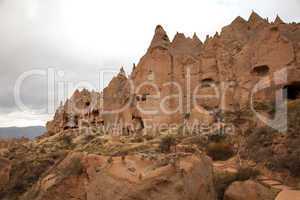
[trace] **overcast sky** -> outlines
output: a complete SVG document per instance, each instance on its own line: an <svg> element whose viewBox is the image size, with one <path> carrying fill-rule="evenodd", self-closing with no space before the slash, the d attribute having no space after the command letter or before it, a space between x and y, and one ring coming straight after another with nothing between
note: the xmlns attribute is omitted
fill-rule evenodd
<svg viewBox="0 0 300 200"><path fill-rule="evenodd" d="M285 22L300 22L300 0L294 0L186 0L182 1L172 0L138 0L134 1L114 0L105 1L95 0L0 0L0 113L0 127L11 126L19 126L42 125L53 116L53 112L39 111L47 105L47 76L35 75L28 78L21 82L20 92L22 101L29 110L25 111L17 106L14 97L14 87L16 82L24 72L32 70L45 70L49 67L60 75L56 78L56 82L67 81L76 84L83 81L91 83L99 90L97 82L100 69L112 69L117 70L123 65L127 72L131 71L132 63L137 63L146 50L152 38L156 24L162 24L171 39L178 30L191 37L194 32L203 40L207 34L213 35L216 31L220 31L223 26L227 25L238 15L247 19L253 9L263 17L273 20L278 13ZM55 104L59 103L56 97Z"/></svg>

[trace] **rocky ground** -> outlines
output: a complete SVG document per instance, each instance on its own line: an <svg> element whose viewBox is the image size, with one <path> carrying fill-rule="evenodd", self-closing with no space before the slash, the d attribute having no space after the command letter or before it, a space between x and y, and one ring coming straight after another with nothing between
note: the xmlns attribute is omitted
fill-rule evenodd
<svg viewBox="0 0 300 200"><path fill-rule="evenodd" d="M272 171L264 164L253 159L246 159L238 155L238 149L235 141L223 136L204 137L196 135L190 136L183 136L176 130L167 130L153 136L115 136L107 135L101 132L92 132L88 134L78 129L64 130L57 134L30 141L20 141L11 146L2 149L0 164L0 198L10 200L19 199L23 200L42 199L80 199L85 200L104 199L216 199L237 200L248 199L254 200L279 199L283 200L292 195L293 199L298 198L299 180L296 176L286 176L286 170Z"/></svg>

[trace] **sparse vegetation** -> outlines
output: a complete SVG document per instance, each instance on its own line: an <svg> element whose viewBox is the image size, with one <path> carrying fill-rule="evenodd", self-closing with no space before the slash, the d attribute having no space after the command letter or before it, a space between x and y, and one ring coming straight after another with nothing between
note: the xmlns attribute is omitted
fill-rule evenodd
<svg viewBox="0 0 300 200"><path fill-rule="evenodd" d="M257 111L262 111L266 112L271 115L273 115L275 112L275 103L273 102L254 102L254 109Z"/></svg>
<svg viewBox="0 0 300 200"><path fill-rule="evenodd" d="M191 135L190 131L186 126L182 125L178 127L177 131L177 135L182 137L189 136Z"/></svg>
<svg viewBox="0 0 300 200"><path fill-rule="evenodd" d="M144 138L140 136L136 137L132 139L131 138L131 142L136 143L142 143L144 140Z"/></svg>
<svg viewBox="0 0 300 200"><path fill-rule="evenodd" d="M298 100L287 102L288 110L288 129L286 133L280 133L273 129L269 127L263 127L258 129L252 130L248 130L246 141L246 149L247 151L243 153L243 156L248 156L255 161L264 163L269 169L279 171L289 171L292 176L296 177L300 177L300 137L299 133L300 125L300 101Z"/></svg>
<svg viewBox="0 0 300 200"><path fill-rule="evenodd" d="M259 170L255 169L256 168L246 167L243 167L239 168L237 173L236 176L237 181L245 181L250 179L254 179L260 175L260 174Z"/></svg>
<svg viewBox="0 0 300 200"><path fill-rule="evenodd" d="M229 185L235 181L236 181L236 175L234 173L224 172L219 172L214 175L214 180L215 190L217 195L217 199L219 200L223 200L223 197L226 189Z"/></svg>
<svg viewBox="0 0 300 200"><path fill-rule="evenodd" d="M32 149L28 150L21 144L16 151L12 149L9 154L14 154L11 156L12 168L10 174L10 178L9 183L5 186L5 190L0 191L0 199L6 199L7 196L10 199L14 199L26 191L26 190L34 185L48 168L52 166L55 162L55 159L59 159L63 157L63 155L58 156L55 158L53 158L52 154L46 154L39 155L39 149ZM23 153L26 152L26 154Z"/></svg>
<svg viewBox="0 0 300 200"><path fill-rule="evenodd" d="M77 176L81 175L84 171L83 166L81 162L80 158L76 157L73 157L71 160L69 165L61 170L61 172L65 177L70 176Z"/></svg>
<svg viewBox="0 0 300 200"><path fill-rule="evenodd" d="M92 141L95 137L94 135L88 134L86 135L85 135L83 140L85 140L83 141L87 143Z"/></svg>
<svg viewBox="0 0 300 200"><path fill-rule="evenodd" d="M254 179L260 174L258 170L246 167L244 168L240 168L237 173L226 172L219 172L215 174L214 178L214 182L215 188L217 195L217 199L219 200L223 200L223 198L225 191L233 182L238 181L245 181L250 179Z"/></svg>
<svg viewBox="0 0 300 200"><path fill-rule="evenodd" d="M234 151L231 144L224 142L219 142L215 143L210 143L207 147L207 152L208 156L209 156L214 160L223 160L223 161L228 159L234 155Z"/></svg>
<svg viewBox="0 0 300 200"><path fill-rule="evenodd" d="M174 136L169 136L171 135L167 136L166 136L161 139L160 145L159 148L160 146L160 151L163 153L169 153L171 149L172 146L176 144L176 140Z"/></svg>
<svg viewBox="0 0 300 200"><path fill-rule="evenodd" d="M63 140L64 145L69 146L72 144L72 138L71 137L67 135L63 135L62 138L62 142Z"/></svg>

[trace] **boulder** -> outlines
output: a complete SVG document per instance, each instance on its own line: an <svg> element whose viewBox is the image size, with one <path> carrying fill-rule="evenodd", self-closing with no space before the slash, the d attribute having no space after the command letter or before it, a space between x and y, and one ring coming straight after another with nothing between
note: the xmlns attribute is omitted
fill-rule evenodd
<svg viewBox="0 0 300 200"><path fill-rule="evenodd" d="M268 188L254 181L250 180L243 182L235 182L231 184L225 192L224 197L225 200L274 200L275 196L275 194Z"/></svg>
<svg viewBox="0 0 300 200"><path fill-rule="evenodd" d="M278 195L275 200L300 200L300 191L290 190L284 190L282 191L281 191Z"/></svg>

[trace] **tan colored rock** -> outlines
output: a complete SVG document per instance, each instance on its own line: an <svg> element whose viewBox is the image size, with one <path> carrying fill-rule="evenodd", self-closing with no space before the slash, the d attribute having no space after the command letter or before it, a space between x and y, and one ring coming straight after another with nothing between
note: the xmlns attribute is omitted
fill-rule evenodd
<svg viewBox="0 0 300 200"><path fill-rule="evenodd" d="M249 180L248 181L242 182L235 182L229 186L225 192L224 197L225 200L272 200L275 198L275 194L269 189L262 185L256 182Z"/></svg>
<svg viewBox="0 0 300 200"><path fill-rule="evenodd" d="M199 108L199 110L195 108L194 108L191 113L188 119L188 124L189 122L192 126L193 123L199 123L205 125L211 125L214 121L214 117L210 114L206 112L205 112Z"/></svg>
<svg viewBox="0 0 300 200"><path fill-rule="evenodd" d="M195 33L192 38L187 37L182 33L177 33L171 42L165 30L160 25L156 27L153 38L147 52L134 67L132 73L127 77L123 69L116 77L114 77L102 93L83 91L76 91L72 98L59 108L52 121L47 124L47 128L50 135L66 129L78 128L81 121L94 127L102 125L109 126L115 126L120 125L125 132L135 131L136 124L147 129L162 124L183 124L186 115L191 113L193 109L200 106L208 110L215 109L230 111L249 106L251 94L255 100L273 102L275 97L275 89L295 84L300 78L299 66L300 54L300 24L291 24L285 23L277 16L274 23L270 23L253 11L248 20L238 17L230 24L224 27L221 32L212 37L208 36L206 41L202 43ZM274 81L275 73L288 67L286 81ZM270 84L267 89L259 90L253 95L253 88L263 80L266 85ZM99 97L100 101L92 108L86 105L87 101L91 101L92 96ZM212 82L219 93L218 96L212 87L201 87L204 82ZM196 95L216 95L216 98L196 98ZM73 109L66 109L75 105L83 110L79 112ZM277 83L276 87L271 85ZM90 108L85 111L85 107Z"/></svg>
<svg viewBox="0 0 300 200"><path fill-rule="evenodd" d="M108 162L108 157L92 155L86 155L79 153L71 154L57 166L52 169L46 177L33 187L33 191L28 191L24 198L38 191L38 195L31 200L38 199L48 200L57 199L84 199L88 200L107 199L174 199L189 199L214 200L215 196L212 179L212 165L210 160L203 155L200 159L194 156L185 157L180 159L177 170L171 164L160 167L156 167L155 161L143 160L136 156L127 156L125 161L120 157L115 157L111 159L112 161Z"/></svg>
<svg viewBox="0 0 300 200"><path fill-rule="evenodd" d="M155 34L151 42L151 44L149 48L149 51L151 51L157 48L166 49L168 49L170 44L170 41L165 31L161 25L157 25L156 29L155 30Z"/></svg>
<svg viewBox="0 0 300 200"><path fill-rule="evenodd" d="M275 200L300 200L300 191L290 190L284 190L282 191L281 191L278 195Z"/></svg>

